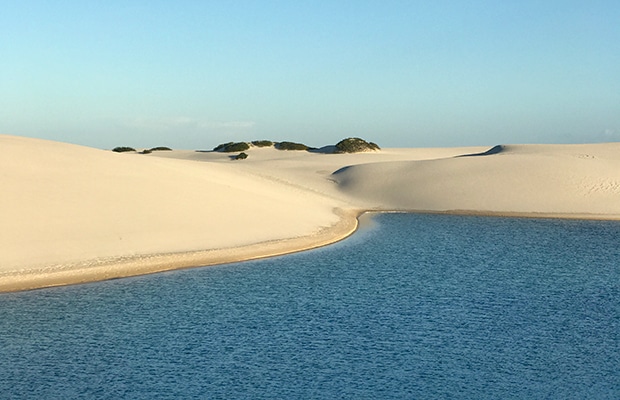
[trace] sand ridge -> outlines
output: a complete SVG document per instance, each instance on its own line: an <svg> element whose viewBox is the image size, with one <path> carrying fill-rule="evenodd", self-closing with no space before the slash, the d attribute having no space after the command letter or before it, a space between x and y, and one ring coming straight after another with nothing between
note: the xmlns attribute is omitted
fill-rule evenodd
<svg viewBox="0 0 620 400"><path fill-rule="evenodd" d="M513 145L426 149L386 149L376 152L349 154L324 154L317 152L283 151L272 148L251 148L247 160L232 161L230 154L184 150L146 154L129 154L37 139L0 135L0 223L0 292L112 278L166 270L263 257L320 246L342 239L356 230L356 218L362 210L471 213L475 214L620 219L620 143L573 145Z"/></svg>

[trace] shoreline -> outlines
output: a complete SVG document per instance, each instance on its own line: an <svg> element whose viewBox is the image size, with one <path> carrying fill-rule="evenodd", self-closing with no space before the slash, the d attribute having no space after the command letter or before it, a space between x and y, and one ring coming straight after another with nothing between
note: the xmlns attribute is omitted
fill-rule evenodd
<svg viewBox="0 0 620 400"><path fill-rule="evenodd" d="M348 238L360 229L362 223L360 219L365 215L390 213L470 216L501 218L555 219L593 221L620 221L620 215L519 212L506 212L463 210L379 210L375 209L361 210L349 210L335 209L334 213L341 217L337 223L312 235L256 243L244 246L197 251L114 257L102 260L88 260L78 263L46 267L23 272L1 274L0 293L8 293L95 282L144 275L176 270L222 265L285 255L314 249L334 244Z"/></svg>
<svg viewBox="0 0 620 400"><path fill-rule="evenodd" d="M563 213L541 212L520 212L498 211L462 210L380 210L372 209L363 211L362 214L367 213L392 213L415 214L445 215L464 216L478 216L483 217L506 218L542 219L572 220L593 221L620 221L620 215L614 214L578 213Z"/></svg>
<svg viewBox="0 0 620 400"><path fill-rule="evenodd" d="M235 247L183 252L114 257L102 260L86 260L82 262L65 265L56 265L44 268L1 274L0 293L5 293L41 289L53 287L95 282L183 269L206 267L260 259L290 254L315 249L339 242L349 237L356 232L359 226L359 217L365 212L361 211L336 209L333 212L339 216L339 222L312 235L270 241Z"/></svg>

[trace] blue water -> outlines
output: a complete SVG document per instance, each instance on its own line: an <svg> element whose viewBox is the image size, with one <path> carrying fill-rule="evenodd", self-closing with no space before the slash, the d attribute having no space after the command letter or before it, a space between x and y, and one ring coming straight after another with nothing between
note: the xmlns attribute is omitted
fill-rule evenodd
<svg viewBox="0 0 620 400"><path fill-rule="evenodd" d="M196 269L91 284L0 295L0 398L216 398L337 399L487 398L620 399L620 223L400 214L377 215L372 226L338 244L317 250L267 260Z"/></svg>

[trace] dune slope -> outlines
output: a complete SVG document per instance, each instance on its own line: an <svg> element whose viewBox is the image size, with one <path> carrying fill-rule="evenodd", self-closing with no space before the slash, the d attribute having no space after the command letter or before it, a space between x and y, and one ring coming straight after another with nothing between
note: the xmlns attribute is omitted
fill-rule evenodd
<svg viewBox="0 0 620 400"><path fill-rule="evenodd" d="M129 259L153 254L225 249L300 237L313 237L338 224L341 218L333 212L340 204L319 194L238 171L234 163L201 163L130 154L121 154L66 144L0 135L0 185L2 189L0 200L0 241L2 247L0 258L0 278L6 283L10 274L59 269L71 269L114 260ZM296 244L299 249L313 244Z"/></svg>
<svg viewBox="0 0 620 400"><path fill-rule="evenodd" d="M333 177L345 193L366 203L369 208L385 210L471 211L497 213L534 213L574 215L601 215L611 217L620 215L620 143L588 145L529 145L496 147L485 153L431 160L370 163L346 167L334 173Z"/></svg>

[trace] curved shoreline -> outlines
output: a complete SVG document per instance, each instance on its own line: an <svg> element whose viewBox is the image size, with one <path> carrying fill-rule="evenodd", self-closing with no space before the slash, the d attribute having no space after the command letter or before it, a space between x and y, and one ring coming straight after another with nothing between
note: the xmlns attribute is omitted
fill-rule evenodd
<svg viewBox="0 0 620 400"><path fill-rule="evenodd" d="M116 257L103 260L89 260L79 263L51 266L50 267L0 275L0 293L23 291L116 279L182 269L198 268L253 260L284 255L314 249L336 243L349 237L357 231L360 226L360 216L369 213L404 213L518 218L562 219L579 220L620 221L620 215L513 212L500 212L461 210L435 211L431 210L343 210L338 208L333 210L340 218L336 224L313 235L257 243L244 246L187 252L154 254L124 257Z"/></svg>
<svg viewBox="0 0 620 400"><path fill-rule="evenodd" d="M256 243L244 246L187 252L155 254L112 258L101 260L86 260L79 263L52 266L44 268L8 273L0 276L0 293L22 291L108 280L156 273L174 270L211 266L253 260L305 251L329 245L345 239L357 231L359 224L359 216L364 212L359 210L343 210L338 208L333 210L340 218L337 223L312 235Z"/></svg>

